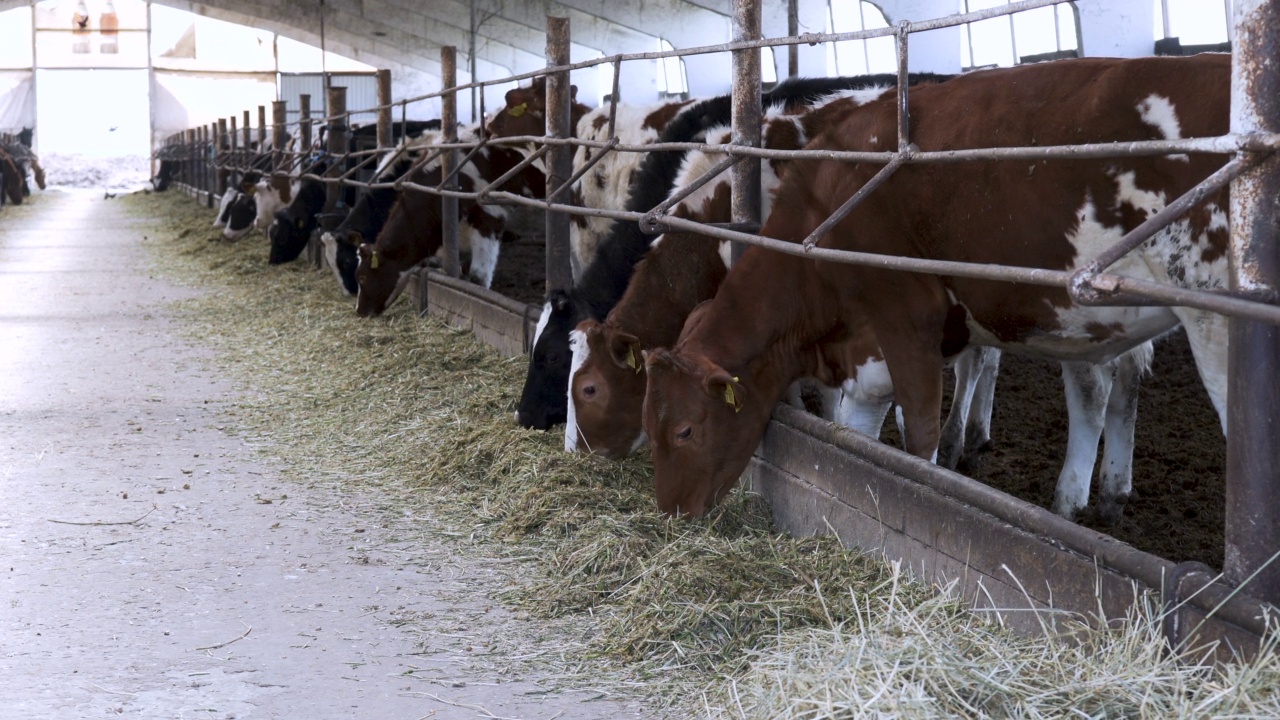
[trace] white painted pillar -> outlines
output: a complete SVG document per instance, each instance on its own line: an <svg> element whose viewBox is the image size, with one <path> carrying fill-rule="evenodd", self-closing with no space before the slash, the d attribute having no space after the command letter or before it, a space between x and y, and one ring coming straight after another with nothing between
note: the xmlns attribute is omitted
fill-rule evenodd
<svg viewBox="0 0 1280 720"><path fill-rule="evenodd" d="M961 48L961 27L937 29L926 33L912 33L909 46L909 70L915 72L959 73L962 67ZM939 18L960 12L963 4L958 0L883 0L879 4L889 24L893 25L902 20L918 21Z"/></svg>

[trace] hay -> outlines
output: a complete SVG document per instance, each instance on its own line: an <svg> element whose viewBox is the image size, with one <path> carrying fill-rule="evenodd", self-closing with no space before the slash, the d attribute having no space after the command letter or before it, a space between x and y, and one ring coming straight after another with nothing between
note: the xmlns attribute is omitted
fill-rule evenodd
<svg viewBox="0 0 1280 720"><path fill-rule="evenodd" d="M905 582L896 568L842 548L831 538L788 538L774 533L767 509L758 497L737 491L704 522L672 521L655 513L650 466L643 455L621 463L563 452L557 434L518 429L511 419L523 380L525 360L500 358L466 334L414 315L404 301L376 320L359 319L331 276L297 263L269 269L266 244L258 235L233 244L219 240L208 210L173 194L125 199L135 213L155 217L154 256L170 277L214 290L180 307L195 336L217 348L219 365L251 389L236 409L254 439L288 462L288 473L300 482L337 488L379 515L407 553L420 532L456 538L462 552L500 560L516 583L501 594L504 602L537 619L556 649L531 654L539 672L565 682L627 687L681 716L756 717L791 718L1114 715L1157 717L1145 708L1193 708L1180 698L1195 687L1233 688L1211 707L1275 707L1274 691L1260 691L1257 677L1274 683L1274 659L1222 670L1191 662L1183 676L1161 653L1152 625L1135 621L1122 633L1084 633L1085 645L1019 638L922 586ZM1106 681L1127 668L1131 680L1124 691Z"/></svg>

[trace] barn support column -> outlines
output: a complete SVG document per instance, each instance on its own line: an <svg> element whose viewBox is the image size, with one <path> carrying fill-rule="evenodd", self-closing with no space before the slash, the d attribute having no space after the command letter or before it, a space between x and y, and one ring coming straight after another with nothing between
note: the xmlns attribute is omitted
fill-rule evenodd
<svg viewBox="0 0 1280 720"><path fill-rule="evenodd" d="M733 51L732 120L733 144L759 147L761 143L761 54L758 48ZM760 162L759 158L749 158L734 165L731 170L731 203L732 223L758 226L761 222ZM733 42L755 40L761 37L761 11L760 0L735 0L733 9L732 38ZM745 250L745 245L734 242L732 254L735 262Z"/></svg>
<svg viewBox="0 0 1280 720"><path fill-rule="evenodd" d="M239 154L239 134L237 130L237 121L235 115L228 117L228 132L229 144L224 163L228 167L223 171L228 173L228 181L224 183L224 193L229 182L229 173L231 168L238 166Z"/></svg>
<svg viewBox="0 0 1280 720"><path fill-rule="evenodd" d="M266 111L265 106L259 104L258 109L258 115L257 138L259 151L261 151L266 147L267 134Z"/></svg>
<svg viewBox="0 0 1280 720"><path fill-rule="evenodd" d="M1229 319L1227 476L1224 573L1228 581L1238 586L1247 582L1245 592L1265 601L1280 604L1280 531L1280 384L1275 381L1280 371L1280 327L1242 320ZM1280 7L1269 0L1235 0L1235 41L1232 70L1231 133L1280 133L1280 68L1275 61L1275 51L1280 45ZM1273 156L1231 184L1231 289L1273 294L1280 285L1280 212L1275 201L1280 195L1280 156Z"/></svg>
<svg viewBox="0 0 1280 720"><path fill-rule="evenodd" d="M346 154L347 144L346 87L330 87L328 91L328 116L326 120L327 133L326 148L329 162L325 177L337 177L342 175L342 164L339 159ZM340 200L342 188L338 182L326 184L326 196L325 213L333 212Z"/></svg>
<svg viewBox="0 0 1280 720"><path fill-rule="evenodd" d="M227 173L216 166L221 161L224 148L229 147L228 132L228 124L226 118L218 118L217 123L217 128L214 139L215 146L213 153L214 166L213 170L216 174L216 190L219 195L225 193L227 188Z"/></svg>
<svg viewBox="0 0 1280 720"><path fill-rule="evenodd" d="M570 216L564 212L547 211L545 222L546 260L546 288L548 295L556 290L568 290L573 284L570 256L571 250L569 240ZM546 87L546 136L552 138L570 138L573 134L570 112L571 102L569 72L548 73ZM548 153L546 184L547 201L565 203L566 197L553 197L553 193L572 176L573 147L568 146L555 146ZM570 61L570 23L568 18L547 17L546 57L548 66L567 65Z"/></svg>

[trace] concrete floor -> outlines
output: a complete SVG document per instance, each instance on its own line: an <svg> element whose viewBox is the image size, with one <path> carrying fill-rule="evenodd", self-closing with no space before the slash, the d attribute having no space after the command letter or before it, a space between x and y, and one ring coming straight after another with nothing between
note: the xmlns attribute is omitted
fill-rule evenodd
<svg viewBox="0 0 1280 720"><path fill-rule="evenodd" d="M454 546L414 547L418 563L360 562L352 557L354 544L376 542L376 527L364 534L365 518L316 491L287 483L265 457L235 435L226 412L237 390L208 369L209 351L186 343L176 332L165 304L189 293L151 275L139 242L147 224L95 192L50 191L38 196L29 208L0 212L0 718L90 718L124 716L150 718L637 718L635 708L600 694L553 690L532 676L495 680L470 661L468 639L442 634L426 645L397 621L464 620L473 633L512 637L519 622L487 595L500 583L493 568L457 555Z"/></svg>

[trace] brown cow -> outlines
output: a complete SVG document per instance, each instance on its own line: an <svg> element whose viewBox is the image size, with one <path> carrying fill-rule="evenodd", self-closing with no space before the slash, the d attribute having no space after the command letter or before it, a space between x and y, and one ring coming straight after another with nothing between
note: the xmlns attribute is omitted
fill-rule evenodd
<svg viewBox="0 0 1280 720"><path fill-rule="evenodd" d="M357 313L363 317L380 315L403 291L412 273L442 248L441 196L404 189L395 202L375 242L369 243L357 236L351 239L358 247L357 283ZM499 243L504 234L508 208L500 205L483 205L463 199L459 203L460 246L470 253L469 277L486 288L491 284L498 259ZM472 156L457 175L459 191L474 192L513 168L522 158L515 150L489 144ZM542 197L545 192L545 177L537 169L527 168L504 185L504 189L533 197ZM443 175L438 158L411 173L406 181L429 186L439 185ZM479 140L475 127L459 133L460 141Z"/></svg>
<svg viewBox="0 0 1280 720"><path fill-rule="evenodd" d="M870 323L881 345L904 417L906 450L922 458L934 458L938 445L944 329L953 302L966 309L971 342L1064 361L1105 363L1180 324L1185 325L1202 379L1224 425L1226 322L1218 315L1181 307L1078 307L1062 289L915 274L826 262L752 248L729 275L697 327L687 327L674 349L647 352L648 385L643 424L652 444L659 507L667 513L700 516L733 486L757 445L781 389L755 375L762 363L788 365L820 343L843 339L860 319ZM1198 154L1093 160L1014 161L905 166L819 242L822 247L968 262L1060 269L1079 267L1223 164L1221 155ZM1082 59L974 73L943 84L915 89L910 94L911 138L923 151L1218 136L1228 130L1230 57L1204 54L1191 58ZM1227 197L1222 190L1114 267L1121 274L1198 288L1226 287ZM797 160L782 185L762 235L798 243L880 169L880 165ZM807 147L817 150L885 151L896 142L896 102L887 99L849 110L841 123Z"/></svg>
<svg viewBox="0 0 1280 720"><path fill-rule="evenodd" d="M21 167L8 152L0 148L0 193L14 205L20 205L23 200L23 194L24 174Z"/></svg>

